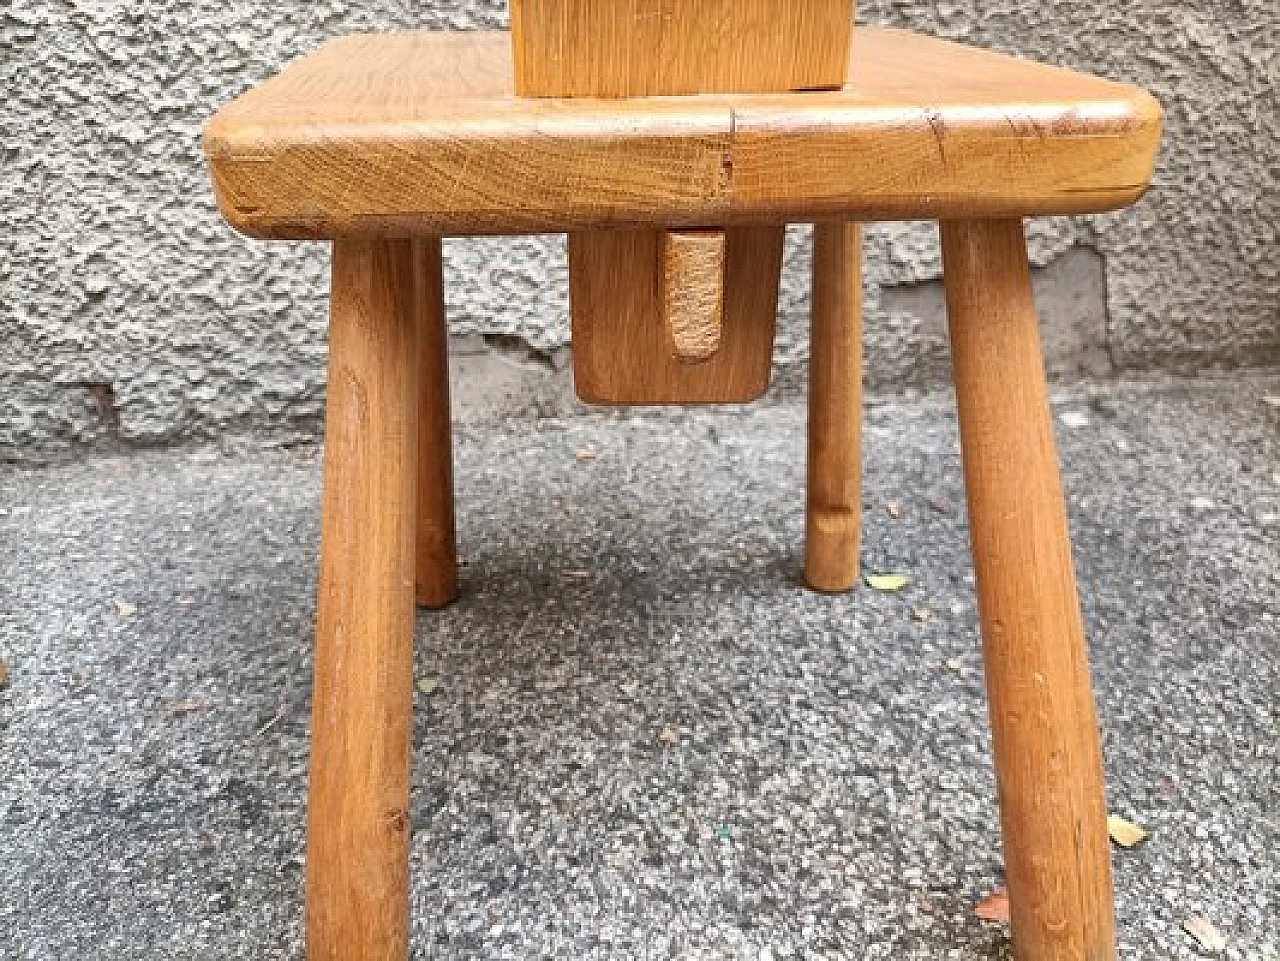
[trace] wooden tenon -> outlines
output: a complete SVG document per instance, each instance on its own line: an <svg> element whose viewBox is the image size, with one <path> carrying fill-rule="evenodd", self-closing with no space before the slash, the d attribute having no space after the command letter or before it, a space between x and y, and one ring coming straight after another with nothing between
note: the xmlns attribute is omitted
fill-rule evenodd
<svg viewBox="0 0 1280 961"><path fill-rule="evenodd" d="M1105 961L1116 953L1099 745L1021 218L1112 210L1135 201L1149 185L1160 131L1160 108L1140 89L893 30L858 28L849 69L850 3L843 0L513 0L514 33L405 33L339 38L223 109L207 124L205 142L220 210L249 236L333 241L328 411L308 824L307 943L312 961L405 961L408 942L408 819L414 602L441 607L458 593L441 236L568 232L576 389L598 403L724 403L757 398L768 386L785 223L814 223L805 578L815 590L845 591L858 580L861 368L860 220L939 219L1015 948L1019 961Z"/></svg>

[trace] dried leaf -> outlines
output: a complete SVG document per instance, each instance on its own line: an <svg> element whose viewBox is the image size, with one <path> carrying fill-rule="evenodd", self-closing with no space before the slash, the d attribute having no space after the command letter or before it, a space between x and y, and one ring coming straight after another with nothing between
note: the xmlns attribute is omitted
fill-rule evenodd
<svg viewBox="0 0 1280 961"><path fill-rule="evenodd" d="M11 670L7 660L0 658L0 690L7 688L11 679Z"/></svg>
<svg viewBox="0 0 1280 961"><path fill-rule="evenodd" d="M1108 830L1111 840L1123 848L1132 848L1142 843L1150 837L1150 832L1143 827L1128 820L1121 816L1112 814L1108 816L1107 822Z"/></svg>
<svg viewBox="0 0 1280 961"><path fill-rule="evenodd" d="M865 579L866 585L875 590L885 592L894 592L899 591L906 587L910 582L909 576L901 573L892 573L888 574L867 575Z"/></svg>
<svg viewBox="0 0 1280 961"><path fill-rule="evenodd" d="M1202 916L1192 916L1184 921L1182 925L1183 929L1196 940L1203 949L1212 953L1220 952L1226 948L1228 943L1227 939L1216 927L1212 922Z"/></svg>
<svg viewBox="0 0 1280 961"><path fill-rule="evenodd" d="M1010 908L1007 888L1002 886L986 897L975 906L974 912L977 917L985 921L1008 923L1010 919Z"/></svg>
<svg viewBox="0 0 1280 961"><path fill-rule="evenodd" d="M596 451L590 447L581 447L576 450L575 455L578 462L588 462L596 459L597 455Z"/></svg>
<svg viewBox="0 0 1280 961"><path fill-rule="evenodd" d="M419 691L423 694L428 696L434 694L439 688L439 681L435 678L427 677L420 679L417 686Z"/></svg>
<svg viewBox="0 0 1280 961"><path fill-rule="evenodd" d="M659 735L659 739L664 745L671 746L677 744L679 739L678 733L674 729L667 727L662 730Z"/></svg>
<svg viewBox="0 0 1280 961"><path fill-rule="evenodd" d="M117 600L115 604L116 613L121 617L131 616L136 613L137 609L136 605L127 601Z"/></svg>

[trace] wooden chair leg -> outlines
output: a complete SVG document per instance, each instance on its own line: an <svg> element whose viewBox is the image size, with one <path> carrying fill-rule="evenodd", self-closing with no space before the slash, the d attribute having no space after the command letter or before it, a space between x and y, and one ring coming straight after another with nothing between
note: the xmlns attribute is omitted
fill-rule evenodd
<svg viewBox="0 0 1280 961"><path fill-rule="evenodd" d="M444 607L458 597L459 589L455 526L449 385L448 338L443 291L441 247L438 237L422 241L425 252L422 301L423 321L420 333L419 368L419 418L416 561L416 595L418 604L427 608Z"/></svg>
<svg viewBox="0 0 1280 961"><path fill-rule="evenodd" d="M858 223L835 222L815 224L813 239L813 275L809 399L805 580L812 589L831 592L850 590L858 581L861 526L862 282L861 269L861 229Z"/></svg>
<svg viewBox="0 0 1280 961"><path fill-rule="evenodd" d="M307 942L310 961L402 961L407 957L409 817L408 813L414 633L414 531L418 405L416 368L420 325L429 312L424 296L427 259L423 241L352 238L334 242L322 538L313 701L313 733L308 821L307 886Z"/></svg>
<svg viewBox="0 0 1280 961"><path fill-rule="evenodd" d="M1044 379L1036 314L1021 222L1007 221L944 223L942 233L948 311L991 716L1015 954L1026 961L1098 961L1115 958L1113 901L1100 747L1061 484Z"/></svg>

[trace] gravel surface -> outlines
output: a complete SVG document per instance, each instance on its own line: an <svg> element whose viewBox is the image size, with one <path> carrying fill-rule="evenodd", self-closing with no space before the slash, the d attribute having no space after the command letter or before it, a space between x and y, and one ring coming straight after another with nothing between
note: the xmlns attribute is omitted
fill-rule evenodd
<svg viewBox="0 0 1280 961"><path fill-rule="evenodd" d="M1007 959L1007 928L974 918L973 905L1003 881L954 414L945 396L872 405L866 426L864 569L911 574L905 592L820 596L801 590L804 410L790 405L725 412L607 413L459 432L456 455L464 597L446 612L419 615L412 811L414 958ZM0 959L300 959L305 797L320 451L261 451L244 441L0 475L0 656L10 671L0 701ZM1255 374L1081 387L1055 400L1104 738L1110 808L1154 831L1144 847L1114 851L1121 958L1191 959L1203 954L1181 925L1203 915L1229 940L1221 957L1275 961L1280 944L1280 375Z"/></svg>

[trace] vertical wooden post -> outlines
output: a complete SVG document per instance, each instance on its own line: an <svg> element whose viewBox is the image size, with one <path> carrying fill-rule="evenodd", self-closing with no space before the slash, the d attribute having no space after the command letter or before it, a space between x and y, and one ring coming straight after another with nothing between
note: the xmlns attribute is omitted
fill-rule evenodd
<svg viewBox="0 0 1280 961"><path fill-rule="evenodd" d="M944 223L942 233L948 311L985 658L1015 955L1025 961L1101 961L1114 958L1114 913L1100 748L1064 504L1044 380L1037 323L1021 222L1006 221Z"/></svg>
<svg viewBox="0 0 1280 961"><path fill-rule="evenodd" d="M459 591L454 504L447 324L443 288L441 243L437 237L421 241L425 259L421 275L423 284L418 376L419 390L418 410L419 422L417 485L416 593L418 604L428 608L440 608L455 600Z"/></svg>
<svg viewBox="0 0 1280 961"><path fill-rule="evenodd" d="M321 557L314 677L311 776L308 813L307 942L310 961L402 961L407 956L409 815L408 810L414 632L414 507L418 401L416 370L419 328L426 314L424 272L427 261L423 241L346 238L334 242Z"/></svg>
<svg viewBox="0 0 1280 961"><path fill-rule="evenodd" d="M511 0L514 80L517 95L544 97L620 97L722 93L756 93L839 87L845 83L854 10L852 0L557 0Z"/></svg>
<svg viewBox="0 0 1280 961"><path fill-rule="evenodd" d="M824 591L846 591L858 581L861 522L862 312L861 229L858 223L834 222L815 224L813 238L813 278L810 359L805 579L812 589Z"/></svg>

